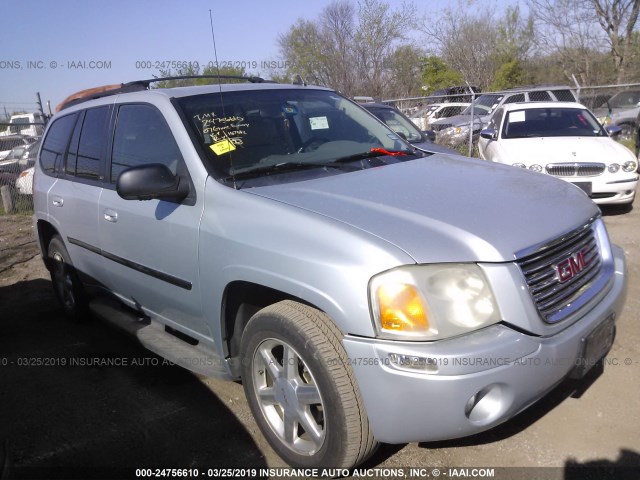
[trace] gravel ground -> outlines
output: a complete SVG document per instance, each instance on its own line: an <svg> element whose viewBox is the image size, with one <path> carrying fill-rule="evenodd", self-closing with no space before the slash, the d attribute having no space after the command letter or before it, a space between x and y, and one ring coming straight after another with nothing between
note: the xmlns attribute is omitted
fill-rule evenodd
<svg viewBox="0 0 640 480"><path fill-rule="evenodd" d="M135 468L199 468L200 475L232 473L212 470L221 467L278 468L286 466L266 443L253 420L239 384L201 378L178 367L164 364L161 358L145 350L132 339L97 319L75 324L64 318L54 300L49 279L33 240L31 219L24 216L0 216L0 478L113 478L136 477ZM595 372L581 382L565 382L539 402L504 425L473 437L443 442L383 446L364 467L371 476L386 473L379 469L424 468L416 478L435 478L434 468L445 478L465 471L452 471L447 468L519 467L512 470L498 470L496 478L551 479L640 478L640 316L640 251L638 247L640 208L624 213L605 210L605 218L612 240L625 249L629 269L627 306L618 320L618 333L603 373ZM106 359L120 361L120 366L101 365ZM598 470L581 470L585 466L606 467ZM470 469L466 478L478 478Z"/></svg>

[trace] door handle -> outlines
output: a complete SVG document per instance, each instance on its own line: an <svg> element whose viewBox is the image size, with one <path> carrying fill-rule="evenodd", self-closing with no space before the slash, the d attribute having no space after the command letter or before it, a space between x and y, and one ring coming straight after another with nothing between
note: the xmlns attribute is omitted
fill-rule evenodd
<svg viewBox="0 0 640 480"><path fill-rule="evenodd" d="M53 206L60 207L62 207L64 203L64 202L63 198L57 196L53 196L52 198L52 202Z"/></svg>
<svg viewBox="0 0 640 480"><path fill-rule="evenodd" d="M106 209L104 212L104 218L106 221L114 223L117 222L117 212L110 209Z"/></svg>

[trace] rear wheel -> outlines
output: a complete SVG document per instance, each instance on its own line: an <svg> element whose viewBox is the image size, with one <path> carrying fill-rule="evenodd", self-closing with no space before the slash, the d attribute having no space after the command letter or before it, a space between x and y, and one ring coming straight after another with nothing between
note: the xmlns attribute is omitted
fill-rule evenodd
<svg viewBox="0 0 640 480"><path fill-rule="evenodd" d="M69 317L78 320L84 318L87 313L87 300L81 283L71 261L71 259L62 239L59 235L55 235L51 240L48 247L48 256L50 260L50 273L54 291L58 300Z"/></svg>
<svg viewBox="0 0 640 480"><path fill-rule="evenodd" d="M243 360L243 387L253 414L262 432L276 452L292 466L304 468L351 468L368 458L377 445L372 435L354 375L341 342L342 334L324 313L293 301L284 301L265 308L254 315L248 323L242 338L241 349Z"/></svg>

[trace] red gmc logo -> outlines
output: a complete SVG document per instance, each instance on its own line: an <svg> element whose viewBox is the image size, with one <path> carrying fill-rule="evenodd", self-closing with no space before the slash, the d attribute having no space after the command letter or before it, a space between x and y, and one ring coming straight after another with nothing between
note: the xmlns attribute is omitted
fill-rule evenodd
<svg viewBox="0 0 640 480"><path fill-rule="evenodd" d="M580 251L566 259L558 263L555 267L557 273L557 277L560 283L563 283L573 278L587 267L592 260L586 261L585 256L589 249L589 247L585 245Z"/></svg>

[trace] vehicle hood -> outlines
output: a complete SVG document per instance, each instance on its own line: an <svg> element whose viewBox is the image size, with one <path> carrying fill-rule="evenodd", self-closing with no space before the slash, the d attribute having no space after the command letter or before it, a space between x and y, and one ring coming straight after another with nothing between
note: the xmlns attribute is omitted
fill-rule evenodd
<svg viewBox="0 0 640 480"><path fill-rule="evenodd" d="M432 128L439 125L448 126L465 126L470 124L471 120L471 115L461 115L457 115L449 117L430 123L430 127ZM480 116L476 115L474 122L474 130L481 128L485 124L487 123L490 116Z"/></svg>
<svg viewBox="0 0 640 480"><path fill-rule="evenodd" d="M509 158L509 163L522 163L526 165L536 164L545 165L551 163L596 162L605 164L618 163L623 163L630 160L635 160L633 153L627 148L608 137L541 137L537 138L506 139L501 141L505 160Z"/></svg>
<svg viewBox="0 0 640 480"><path fill-rule="evenodd" d="M513 261L516 252L552 239L583 224L588 219L599 214L598 208L576 187L566 182L524 170L458 156L437 155L396 164L298 182L249 189L245 191L328 217L382 238L407 253L418 263L457 262L492 262Z"/></svg>
<svg viewBox="0 0 640 480"><path fill-rule="evenodd" d="M597 118L601 118L610 115L613 120L615 121L623 119L627 119L631 120L635 123L636 118L640 110L640 107L636 106L630 106L626 107L617 107L611 108L611 112L608 107L601 107L592 111Z"/></svg>
<svg viewBox="0 0 640 480"><path fill-rule="evenodd" d="M418 142L412 143L413 146L425 151L429 152L450 154L459 155L459 152L447 147L438 144L430 141L424 142Z"/></svg>

